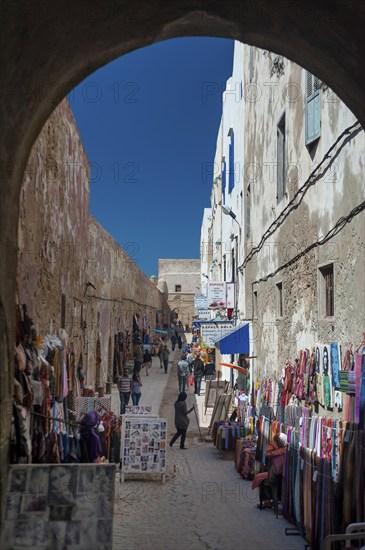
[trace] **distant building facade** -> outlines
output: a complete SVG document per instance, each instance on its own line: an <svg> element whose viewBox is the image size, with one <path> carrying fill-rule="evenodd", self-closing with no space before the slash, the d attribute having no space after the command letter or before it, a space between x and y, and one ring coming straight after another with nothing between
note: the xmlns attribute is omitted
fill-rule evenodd
<svg viewBox="0 0 365 550"><path fill-rule="evenodd" d="M167 301L171 311L171 321L181 321L184 326L188 325L191 327L193 319L196 313L194 306L194 296L200 294L200 280L201 276L200 259L159 259L158 266L158 288L163 292L167 294Z"/></svg>

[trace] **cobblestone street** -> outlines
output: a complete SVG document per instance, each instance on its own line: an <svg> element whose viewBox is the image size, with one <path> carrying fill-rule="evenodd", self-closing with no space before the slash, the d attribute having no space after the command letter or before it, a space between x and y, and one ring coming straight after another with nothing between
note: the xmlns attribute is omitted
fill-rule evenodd
<svg viewBox="0 0 365 550"><path fill-rule="evenodd" d="M207 549L284 550L304 548L304 540L297 536L285 536L285 528L291 525L280 517L276 519L272 510L257 510L258 496L257 491L251 491L251 482L244 481L235 469L233 460L225 460L212 443L201 442L197 436L195 417L192 412L187 441L188 450L180 451L178 445L168 451L166 483L162 484L159 479L127 479L123 484L119 484L119 472L116 477L116 496L114 518L113 549L142 549L153 550L188 549L192 550ZM155 413L160 408L160 416L168 419L170 435L174 432L173 417L173 404L177 394L175 365L171 363L169 376L165 378L158 366L158 361L155 357L149 378L143 376L144 389L141 404L152 404ZM195 398L191 389L188 393L188 408ZM175 355L178 360L178 350Z"/></svg>

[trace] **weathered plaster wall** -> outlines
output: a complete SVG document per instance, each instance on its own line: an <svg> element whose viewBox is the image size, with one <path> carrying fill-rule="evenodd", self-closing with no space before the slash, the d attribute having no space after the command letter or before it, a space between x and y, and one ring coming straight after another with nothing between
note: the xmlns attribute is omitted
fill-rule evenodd
<svg viewBox="0 0 365 550"><path fill-rule="evenodd" d="M66 330L73 338L77 352L81 350L83 336L77 314L86 287L89 256L88 242L89 238L89 167L75 121L67 102L65 99L55 110L44 127L32 150L26 170L20 200L19 241L19 253L17 283L20 303L25 303L39 334L48 334L61 328L61 295L66 294Z"/></svg>
<svg viewBox="0 0 365 550"><path fill-rule="evenodd" d="M288 359L293 359L300 348L312 346L316 342L340 341L345 344L361 336L365 321L364 314L364 214L360 213L324 246L314 248L288 267L267 280L253 285L258 295L257 319L255 323L253 350L258 357L256 361L257 374L265 372L273 373ZM354 116L332 91L323 84L321 92L321 136L316 145L308 149L305 144L305 85L306 71L286 59L282 59L284 74L271 73L276 55L254 48L254 65L257 102L246 102L245 120L246 136L245 165L251 168L251 239L245 241L245 257L255 244L259 243L264 233L289 203L343 131L356 122ZM335 149L298 206L289 214L281 225L267 240L262 249L246 266L246 313L252 313L252 283L266 277L330 231L339 219L363 201L364 191L364 133L356 128ZM286 131L287 193L281 201L277 202L277 125L284 112L286 119ZM333 317L325 317L322 307L321 278L318 267L334 263L335 297L335 313ZM277 283L283 283L283 316L279 317L277 304L278 294ZM245 46L244 81L249 82L249 48Z"/></svg>
<svg viewBox="0 0 365 550"><path fill-rule="evenodd" d="M145 313L148 327L155 328L157 317L160 324L169 321L169 310L166 299L156 286L143 273L133 261L106 230L95 220L95 219L90 218L90 242L94 251L93 258L93 264L89 271L89 279L96 288L88 292L93 324L90 329L89 364L89 377L95 381L96 349L96 343L99 338L101 349L102 382L106 381L106 373L111 371L111 367L108 363L108 348L109 336L113 339L116 332L128 329L130 334L132 333L133 315L138 314L142 317Z"/></svg>
<svg viewBox="0 0 365 550"><path fill-rule="evenodd" d="M65 295L66 311L64 327L73 345L77 360L82 352L87 385L93 387L105 384L111 371L111 360L114 350L114 334L128 330L132 334L133 314L146 314L148 326L155 329L157 317L159 322L168 321L169 316L167 303L160 291L143 273L105 229L89 215L89 167L78 131L68 103L65 99L53 113L43 129L32 151L27 168L21 195L19 230L18 290L20 303L25 303L37 329L38 334L58 333L61 326L61 295ZM101 361L97 372L97 355Z"/></svg>

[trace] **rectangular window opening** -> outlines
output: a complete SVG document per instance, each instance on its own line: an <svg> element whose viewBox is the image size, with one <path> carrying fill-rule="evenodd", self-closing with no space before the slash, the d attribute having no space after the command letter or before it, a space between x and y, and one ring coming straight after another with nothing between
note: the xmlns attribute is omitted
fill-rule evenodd
<svg viewBox="0 0 365 550"><path fill-rule="evenodd" d="M279 317L283 317L283 287L282 282L276 284L277 292L277 316Z"/></svg>
<svg viewBox="0 0 365 550"><path fill-rule="evenodd" d="M256 319L258 318L258 293L259 292L255 291L253 293L253 318Z"/></svg>
<svg viewBox="0 0 365 550"><path fill-rule="evenodd" d="M286 189L286 135L285 116L285 112L281 118L277 126L277 202L279 203L285 195Z"/></svg>
<svg viewBox="0 0 365 550"><path fill-rule="evenodd" d="M334 314L334 271L333 264L322 267L319 269L321 276L321 288L320 290L322 297L321 299L322 311L325 317L332 317Z"/></svg>
<svg viewBox="0 0 365 550"><path fill-rule="evenodd" d="M175 285L175 292L181 292L181 285Z"/></svg>

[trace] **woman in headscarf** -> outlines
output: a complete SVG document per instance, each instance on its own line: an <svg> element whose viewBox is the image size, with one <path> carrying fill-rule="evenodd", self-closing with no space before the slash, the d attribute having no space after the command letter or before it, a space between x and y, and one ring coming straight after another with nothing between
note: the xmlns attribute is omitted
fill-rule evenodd
<svg viewBox="0 0 365 550"><path fill-rule="evenodd" d="M180 392L177 400L174 405L175 409L175 426L177 430L176 434L174 435L169 444L170 449L176 440L181 436L180 445L180 449L187 449L184 445L185 443L186 434L189 422L188 414L193 411L195 407L194 404L188 411L186 403L187 395L185 392Z"/></svg>
<svg viewBox="0 0 365 550"><path fill-rule="evenodd" d="M80 443L82 459L82 463L96 463L100 459L101 453L101 446L99 436L95 432L95 428L99 421L99 415L97 411L90 411L83 416L80 423L81 424L80 431Z"/></svg>

